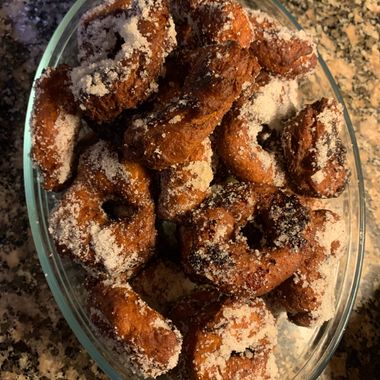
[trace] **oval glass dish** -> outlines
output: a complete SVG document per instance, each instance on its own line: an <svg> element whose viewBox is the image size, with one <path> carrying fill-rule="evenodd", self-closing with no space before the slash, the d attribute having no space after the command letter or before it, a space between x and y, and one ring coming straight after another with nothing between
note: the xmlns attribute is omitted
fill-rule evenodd
<svg viewBox="0 0 380 380"><path fill-rule="evenodd" d="M301 328L290 323L284 318L279 319L279 343L275 353L281 379L314 379L319 376L329 361L341 338L351 312L359 284L364 246L365 223L364 190L359 155L352 126L346 108L344 108L345 127L342 133L342 140L348 148L348 165L352 173L350 184L339 199L330 201L329 206L340 210L345 221L347 234L346 251L339 264L335 282L336 313L333 319L317 328ZM55 203L57 196L44 190L40 185L40 178L30 158L31 144L30 121L35 92L32 88L25 125L24 150L24 174L26 197L30 223L35 244L43 270L55 299L67 321L79 340L92 357L110 378L115 379L135 378L124 364L120 356L110 349L107 342L98 337L86 311L82 282L84 273L77 265L59 256L49 235L47 222L49 213ZM40 76L44 68L56 66L61 63L75 64L77 55L76 34L79 19L86 10L100 1L78 0L69 11L55 32L38 67L36 78ZM324 96L335 98L344 105L340 92L324 61L320 57L316 73L300 82L301 103L309 102ZM265 11L291 29L300 28L296 21L278 1L255 1L245 1L246 6Z"/></svg>

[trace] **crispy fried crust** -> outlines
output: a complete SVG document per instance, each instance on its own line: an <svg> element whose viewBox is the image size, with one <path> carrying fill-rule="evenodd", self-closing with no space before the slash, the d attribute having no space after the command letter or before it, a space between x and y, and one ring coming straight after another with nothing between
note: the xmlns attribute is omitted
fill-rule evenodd
<svg viewBox="0 0 380 380"><path fill-rule="evenodd" d="M282 143L284 155L290 180L293 184L294 191L300 194L322 198L330 198L339 196L344 190L348 182L349 172L346 166L346 150L339 136L339 131L343 122L342 110L333 99L322 98L312 104L308 105L293 118L288 121L282 135Z"/></svg>
<svg viewBox="0 0 380 380"><path fill-rule="evenodd" d="M74 159L74 153L80 126L80 121L74 99L69 87L70 84L69 77L70 66L63 65L53 69L47 69L43 75L39 78L35 85L36 95L31 123L32 125L32 137L33 141L32 150L32 158L41 171L43 178L43 185L46 190L53 191L59 191L71 176Z"/></svg>
<svg viewBox="0 0 380 380"><path fill-rule="evenodd" d="M165 258L159 258L150 261L144 269L130 281L132 288L152 307L164 315L166 315L176 301L192 292L198 286L190 280L179 265Z"/></svg>
<svg viewBox="0 0 380 380"><path fill-rule="evenodd" d="M79 177L66 193L50 215L49 221L50 231L59 251L64 254L68 254L85 266L95 269L112 277L122 276L129 279L153 254L156 236L154 206L149 194L149 178L143 168L138 164L131 162L118 163L117 156L106 143L100 142L89 148L82 156L79 169ZM105 212L104 205L108 202L114 202L119 203L124 211L112 217Z"/></svg>
<svg viewBox="0 0 380 380"><path fill-rule="evenodd" d="M176 164L189 162L196 151L201 149L201 143L209 136L225 114L231 107L234 100L239 96L244 82L249 81L258 69L257 63L247 50L241 49L236 42L231 41L218 45L213 45L199 49L193 54L194 58L190 72L186 79L179 98L174 98L159 109L141 118L136 119L127 129L124 138L125 154L129 157L135 157L150 168L161 170Z"/></svg>
<svg viewBox="0 0 380 380"><path fill-rule="evenodd" d="M258 60L261 66L270 73L290 79L311 72L315 67L317 63L317 57L314 45L303 31L291 31L261 11L253 11L249 10L251 23L254 33L254 39L251 45L251 48Z"/></svg>
<svg viewBox="0 0 380 380"><path fill-rule="evenodd" d="M254 36L249 20L248 14L241 4L233 0L212 0L210 1L204 1L195 11L194 17L198 30L198 37L202 45L204 44L217 43L232 40L238 42L241 47L246 48L250 46Z"/></svg>
<svg viewBox="0 0 380 380"><path fill-rule="evenodd" d="M89 288L88 306L92 320L102 334L108 336L114 340L117 349L121 355L125 355L125 359L131 366L133 371L145 378L159 376L174 367L177 363L181 348L182 338L180 333L172 323L150 307L133 291L129 285L112 285L106 282L99 282Z"/></svg>
<svg viewBox="0 0 380 380"><path fill-rule="evenodd" d="M238 42L241 47L248 48L253 40L253 31L249 21L248 14L242 5L236 1L232 0L211 0L207 1L201 0L172 0L171 7L177 30L179 44L187 48L192 48L196 46L200 46L232 40Z"/></svg>
<svg viewBox="0 0 380 380"><path fill-rule="evenodd" d="M322 323L330 318L334 312L333 295L327 293L330 291L329 286L333 280L329 276L334 270L337 265L338 252L341 247L341 233L344 232L341 228L340 218L334 213L328 210L317 210L312 212L313 238L307 243L311 246L309 249L312 253L299 270L297 270L296 274L283 283L275 290L274 297L286 310L291 321L301 326L311 326Z"/></svg>
<svg viewBox="0 0 380 380"><path fill-rule="evenodd" d="M194 275L200 280L212 283L226 293L250 296L262 295L270 291L292 275L301 265L308 256L308 252L302 249L309 234L307 226L308 220L308 211L295 196L291 196L269 187L252 186L245 184L229 184L213 194L203 202L199 208L195 210L190 220L183 225L181 231L182 257L184 266L187 272ZM249 230L246 238L242 235L241 230L257 214L264 220L263 225L268 229L267 242L261 246L256 241L257 248L251 248L247 239L251 239Z"/></svg>
<svg viewBox="0 0 380 380"><path fill-rule="evenodd" d="M212 289L202 289L179 301L172 311L171 316L184 335L183 353L181 357L179 366L175 372L175 379L185 379L208 380L222 379L226 380L234 378L245 379L271 379L276 368L271 366L273 362L272 352L276 341L276 332L274 319L261 299L249 300L230 299L219 295Z"/></svg>
<svg viewBox="0 0 380 380"><path fill-rule="evenodd" d="M165 0L143 0L139 2L132 0L113 0L92 9L83 16L78 32L78 42L80 50L81 65L73 71L71 76L74 94L88 117L98 123L112 122L125 108L134 108L148 98L155 89L155 82L161 72L164 59L176 45L174 26Z"/></svg>
<svg viewBox="0 0 380 380"><path fill-rule="evenodd" d="M161 190L158 202L158 214L162 219L169 220L179 220L190 211L198 206L208 194L209 186L213 178L212 163L211 164L212 153L210 140L208 138L203 144L203 151L201 157L186 164L178 164L161 172L161 177L160 186Z"/></svg>

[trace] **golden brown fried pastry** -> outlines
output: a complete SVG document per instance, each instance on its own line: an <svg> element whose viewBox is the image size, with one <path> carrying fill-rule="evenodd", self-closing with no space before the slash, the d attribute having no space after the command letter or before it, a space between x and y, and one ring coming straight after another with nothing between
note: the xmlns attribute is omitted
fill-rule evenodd
<svg viewBox="0 0 380 380"><path fill-rule="evenodd" d="M282 25L262 11L256 10L248 10L254 34L254 38L251 47L261 66L267 71L273 74L290 79L311 72L315 67L317 63L317 55L314 43L309 38L304 31L298 31L290 30Z"/></svg>
<svg viewBox="0 0 380 380"><path fill-rule="evenodd" d="M183 354L178 368L175 374L177 379L218 380L241 379L271 379L275 377L277 368L274 361L273 350L276 343L277 333L274 319L262 300L258 298L253 300L226 299L206 291L197 291L177 304L172 312L173 319L179 326L183 326L184 341L183 346Z"/></svg>
<svg viewBox="0 0 380 380"><path fill-rule="evenodd" d="M248 14L245 9L238 1L232 0L210 0L202 2L200 6L196 8L193 18L197 28L197 32L201 45L206 44L216 43L233 40L239 43L241 47L246 48L250 46L254 36L249 20Z"/></svg>
<svg viewBox="0 0 380 380"><path fill-rule="evenodd" d="M184 223L181 230L182 257L185 270L199 280L208 282L215 285L223 292L248 296L262 295L270 291L291 276L301 265L308 256L308 252L302 249L308 236L308 211L299 201L297 197L269 187L252 186L247 184L229 183L223 188L219 188L196 209L189 220ZM264 235L256 238L255 233L264 230ZM256 229L255 222L259 224Z"/></svg>
<svg viewBox="0 0 380 380"><path fill-rule="evenodd" d="M168 311L178 299L191 293L197 286L197 285L190 280L179 265L165 258L159 258L150 261L142 271L130 281L132 288L152 307L164 315L167 315Z"/></svg>
<svg viewBox="0 0 380 380"><path fill-rule="evenodd" d="M155 378L176 366L181 349L182 341L181 335L175 326L156 311L150 308L132 289L129 284L114 284L106 281L97 283L89 289L88 306L92 321L102 334L112 339L114 346L118 353L134 373L145 378Z"/></svg>
<svg viewBox="0 0 380 380"><path fill-rule="evenodd" d="M210 140L206 139L203 143L203 153L200 158L185 164L178 164L162 171L160 185L161 190L158 202L158 214L162 219L169 220L180 220L185 214L198 206L204 199L207 195L210 184L213 178L212 161L212 153Z"/></svg>
<svg viewBox="0 0 380 380"><path fill-rule="evenodd" d="M125 152L127 157L136 157L144 164L151 168L161 170L176 164L189 162L196 152L201 149L201 143L209 136L240 93L244 82L248 81L257 73L258 65L247 50L241 49L236 42L229 41L223 44L207 46L196 51L190 72L185 81L180 98L176 97L155 111L135 120L127 129L124 138Z"/></svg>
<svg viewBox="0 0 380 380"><path fill-rule="evenodd" d="M126 108L134 108L148 98L157 88L156 80L160 74L165 57L172 51L176 44L174 25L168 10L167 2L163 0L112 0L103 3L87 12L81 20L78 32L79 57L81 64L72 71L71 76L73 93L81 108L88 117L98 123L110 122L114 119Z"/></svg>
<svg viewBox="0 0 380 380"><path fill-rule="evenodd" d="M41 171L43 178L43 185L46 190L55 191L59 191L71 176L74 159L74 153L80 127L80 119L77 108L70 90L69 74L70 70L69 66L64 65L56 68L48 68L40 78L36 81L36 95L31 123L32 135L32 158Z"/></svg>
<svg viewBox="0 0 380 380"><path fill-rule="evenodd" d="M336 214L328 210L313 211L311 224L313 225L314 233L313 239L309 241L310 249L312 253L302 266L292 277L280 285L275 291L274 298L284 306L291 321L302 326L312 326L319 325L333 317L335 309L334 302L333 276L337 268L339 253L343 248L341 241L345 235L344 224Z"/></svg>
<svg viewBox="0 0 380 380"><path fill-rule="evenodd" d="M49 219L49 230L57 246L59 252L70 255L77 261L86 267L96 269L112 277L122 276L128 278L135 273L152 255L154 248L156 235L154 207L149 191L149 178L145 170L137 163L124 161L119 163L117 155L107 143L101 141L89 148L81 157L79 168L79 177L67 191L52 212ZM115 206L111 215L106 212L106 205Z"/></svg>
<svg viewBox="0 0 380 380"><path fill-rule="evenodd" d="M332 99L323 98L312 104L308 105L293 118L288 121L282 135L282 143L289 179L293 184L294 191L300 194L323 198L330 198L339 196L344 190L348 182L349 172L346 166L346 149L338 135L343 124L343 115L341 106Z"/></svg>
<svg viewBox="0 0 380 380"><path fill-rule="evenodd" d="M253 32L249 20L248 14L242 5L238 1L230 0L209 0L207 1L202 1L200 5L195 10L193 17L193 21L196 25L196 32L201 45L206 44L216 43L233 40L239 43L241 47L245 48L249 47L253 39Z"/></svg>
<svg viewBox="0 0 380 380"><path fill-rule="evenodd" d="M238 2L234 0L174 0L170 2L177 31L179 44L187 48L191 48L195 46L202 46L232 40L238 42L242 48L248 48L253 40L253 33L247 12L243 6Z"/></svg>

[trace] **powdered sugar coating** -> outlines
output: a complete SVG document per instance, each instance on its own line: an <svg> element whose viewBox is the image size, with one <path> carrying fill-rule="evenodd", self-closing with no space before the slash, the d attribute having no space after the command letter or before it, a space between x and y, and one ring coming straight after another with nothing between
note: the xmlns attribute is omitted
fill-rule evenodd
<svg viewBox="0 0 380 380"><path fill-rule="evenodd" d="M336 136L342 128L343 124L343 109L341 104L336 104L332 99L328 99L326 107L317 115L316 120L323 125L324 129L323 133L318 138L315 145L316 153L316 164L319 170L324 170L331 159L333 154L337 149L337 138L331 138L331 136Z"/></svg>
<svg viewBox="0 0 380 380"><path fill-rule="evenodd" d="M296 30L290 29L285 26L281 24L274 18L267 14L266 12L256 9L255 10L248 8L247 10L253 22L253 27L256 32L263 32L266 38L271 39L277 38L285 41L289 41L295 38L308 43L313 46L313 50L317 48L312 38L303 30ZM260 31L260 25L263 28ZM316 53L316 50L313 51Z"/></svg>
<svg viewBox="0 0 380 380"><path fill-rule="evenodd" d="M268 83L259 88L245 105L241 111L242 114L256 119L259 124L268 124L271 128L281 129L282 125L280 120L287 118L295 112L295 110L299 108L300 104L298 84L296 80L286 80L274 77L271 77Z"/></svg>
<svg viewBox="0 0 380 380"><path fill-rule="evenodd" d="M82 165L89 167L90 175L99 172L103 173L108 180L112 182L129 183L135 180L130 172L129 172L127 167L120 162L116 151L112 150L107 142L101 140L88 149L85 154L81 156Z"/></svg>
<svg viewBox="0 0 380 380"><path fill-rule="evenodd" d="M211 140L207 139L202 143L205 150L205 154L203 155L202 160L197 161L193 161L185 165L185 170L189 171L191 178L183 185L190 190L196 190L202 192L206 192L209 187L211 182L213 178L213 174L211 165L212 153L210 141Z"/></svg>
<svg viewBox="0 0 380 380"><path fill-rule="evenodd" d="M132 251L127 255L123 254L125 247L117 241L117 237L114 226L107 226L101 227L98 225L93 225L91 228L91 233L92 237L90 243L95 254L96 261L103 265L107 273L111 274L116 277L123 273L126 277L130 277L134 273L134 269L146 261L140 256L138 251Z"/></svg>
<svg viewBox="0 0 380 380"><path fill-rule="evenodd" d="M71 173L77 136L80 128L80 118L76 115L71 114L66 112L62 109L60 109L56 120L53 126L53 130L55 135L54 144L53 148L56 153L56 170L50 174L57 182L60 185L64 184L70 177ZM43 138L40 136L33 135L33 144L37 144L36 141L37 139L41 145ZM32 124L32 126L35 122L35 118Z"/></svg>
<svg viewBox="0 0 380 380"><path fill-rule="evenodd" d="M346 231L344 221L332 213L328 213L326 217L326 222L323 228L318 231L316 235L316 241L322 248L325 252L325 259L321 262L316 270L319 274L319 278L308 285L314 290L316 297L320 299L320 303L318 307L311 311L312 326L322 325L322 323L333 318L335 311L335 284L334 280L338 266L340 258L346 248L343 239L346 235Z"/></svg>
<svg viewBox="0 0 380 380"><path fill-rule="evenodd" d="M79 222L81 207L81 200L76 195L76 190L85 191L85 189L82 185L78 185L77 188L72 188L66 193L60 206L57 206L52 212L49 219L49 231L56 243L57 244L63 247L62 252L64 253L68 251L72 252L81 259L88 256L90 250L87 239L85 237L83 227L90 227L93 223L92 221L88 221L85 226L80 227ZM105 218L105 214L103 211L100 215Z"/></svg>
<svg viewBox="0 0 380 380"><path fill-rule="evenodd" d="M131 72L137 66L138 62L131 62L130 65L123 65L123 60L131 60L137 49L140 52L149 59L151 58L151 51L149 42L140 32L138 28L139 17L136 15L129 17L124 13L118 15L109 15L102 19L96 19L92 21L86 29L86 37L96 49L92 55L87 56L82 48L79 51L79 59L85 62L85 64L73 69L71 76L73 93L76 98L80 100L80 94L84 93L101 97L109 93L114 82L125 80ZM116 35L119 35L124 41L120 49L116 54L114 59L107 58L109 52L116 48ZM79 33L79 46L84 45L83 34ZM112 29L113 34L105 32Z"/></svg>

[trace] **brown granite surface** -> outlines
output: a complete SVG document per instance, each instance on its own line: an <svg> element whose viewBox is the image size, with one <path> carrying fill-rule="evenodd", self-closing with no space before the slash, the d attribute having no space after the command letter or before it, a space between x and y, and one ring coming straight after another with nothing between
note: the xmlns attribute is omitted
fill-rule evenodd
<svg viewBox="0 0 380 380"><path fill-rule="evenodd" d="M22 139L27 100L35 70L48 41L56 26L73 1L45 0L1 0L0 5L0 143L1 150L0 175L0 380L23 379L106 379L78 342L66 323L54 301L39 265L28 225L22 181ZM319 42L319 48L341 88L356 131L364 171L368 211L366 254L363 272L363 278L354 310L340 346L322 377L326 379L375 379L380 377L380 189L378 185L380 174L380 3L376 0L326 0L312 1L287 0L283 2L299 21Z"/></svg>

